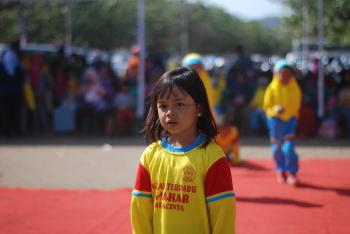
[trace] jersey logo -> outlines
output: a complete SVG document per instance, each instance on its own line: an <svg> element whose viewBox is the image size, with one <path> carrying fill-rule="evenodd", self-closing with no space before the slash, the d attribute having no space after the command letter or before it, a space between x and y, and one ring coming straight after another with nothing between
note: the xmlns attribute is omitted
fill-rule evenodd
<svg viewBox="0 0 350 234"><path fill-rule="evenodd" d="M183 173L183 181L186 182L192 182L194 180L196 173L195 169L191 166L186 166L185 168L184 166Z"/></svg>

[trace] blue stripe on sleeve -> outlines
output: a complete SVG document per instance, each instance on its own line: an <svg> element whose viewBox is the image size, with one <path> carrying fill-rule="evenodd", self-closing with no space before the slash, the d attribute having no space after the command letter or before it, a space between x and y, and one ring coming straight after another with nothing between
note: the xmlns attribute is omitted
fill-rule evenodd
<svg viewBox="0 0 350 234"><path fill-rule="evenodd" d="M233 197L236 195L233 193L226 193L228 194L224 194L210 198L211 199L207 199L207 203L213 202L214 201L219 200L223 198L229 197Z"/></svg>
<svg viewBox="0 0 350 234"><path fill-rule="evenodd" d="M152 194L147 194L135 191L133 191L132 194L133 196L137 196L144 197L152 198Z"/></svg>

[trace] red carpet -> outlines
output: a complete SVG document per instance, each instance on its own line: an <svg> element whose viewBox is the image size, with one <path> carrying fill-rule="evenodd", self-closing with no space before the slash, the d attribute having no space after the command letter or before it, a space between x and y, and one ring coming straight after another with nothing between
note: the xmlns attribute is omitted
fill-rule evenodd
<svg viewBox="0 0 350 234"><path fill-rule="evenodd" d="M232 168L233 179L238 202L237 209L237 234L244 234L330 234L350 234L350 227L348 223L350 219L350 159L328 160L314 160L302 160L300 173L301 183L296 189L287 185L280 185L275 182L275 178L272 160L253 160L245 162L242 166ZM1 188L0 193L0 234L76 234L85 233L92 234L97 233L106 234L119 233L117 234L131 233L129 215L130 189L123 189L110 191L88 190L81 191L57 190L13 189Z"/></svg>

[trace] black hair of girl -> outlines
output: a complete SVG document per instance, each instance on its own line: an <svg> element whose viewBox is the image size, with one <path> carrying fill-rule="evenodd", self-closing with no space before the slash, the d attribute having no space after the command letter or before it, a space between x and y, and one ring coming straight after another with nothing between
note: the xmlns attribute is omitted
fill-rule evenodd
<svg viewBox="0 0 350 234"><path fill-rule="evenodd" d="M157 99L166 95L170 96L172 89L176 86L191 96L195 103L199 105L201 111L201 115L198 120L197 127L198 131L202 133L207 137L203 147L209 144L211 140L215 138L217 134L217 128L209 106L208 99L204 84L197 73L193 69L186 67L180 67L166 72L159 78L154 87L148 102L149 109L145 124L141 131L145 136L147 143L152 143L160 139L164 136L165 132L159 121L157 106Z"/></svg>

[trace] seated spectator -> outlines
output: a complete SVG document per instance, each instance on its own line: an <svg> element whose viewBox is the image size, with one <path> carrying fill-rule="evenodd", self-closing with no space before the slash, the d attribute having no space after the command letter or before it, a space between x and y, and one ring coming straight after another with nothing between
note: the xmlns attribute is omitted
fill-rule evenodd
<svg viewBox="0 0 350 234"><path fill-rule="evenodd" d="M232 165L239 165L241 161L240 159L239 144L239 133L238 128L231 124L229 123L232 121L228 121L228 117L226 116L223 121L218 121L218 134L216 138L216 143L222 148L226 155L228 162Z"/></svg>

